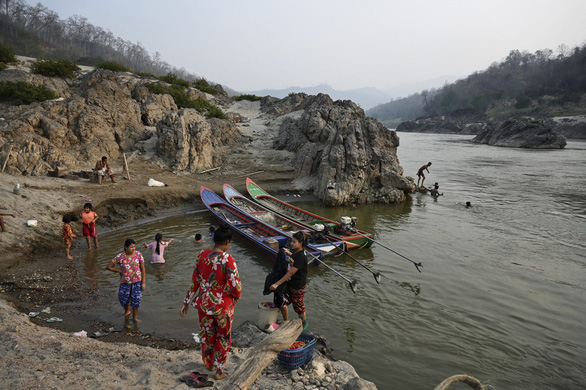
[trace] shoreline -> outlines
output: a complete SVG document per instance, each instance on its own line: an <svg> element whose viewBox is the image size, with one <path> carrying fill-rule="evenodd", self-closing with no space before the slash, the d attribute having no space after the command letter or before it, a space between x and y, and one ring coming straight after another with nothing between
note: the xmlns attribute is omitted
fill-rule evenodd
<svg viewBox="0 0 586 390"><path fill-rule="evenodd" d="M151 188L145 186L147 176L102 185L57 178L33 177L16 177L0 173L0 192L8 202L0 204L0 212L15 212L18 218L4 217L9 233L0 233L0 310L3 358L1 379L15 388L27 387L32 383L43 383L42 387L70 388L82 386L109 389L142 385L157 388L189 388L178 378L193 369L204 373L198 343L136 331L133 327L126 329L91 315L91 310L112 299L101 293L99 287L85 282L77 255L74 261L67 260L60 238L61 214L79 212L84 200L92 199L99 216L105 217L98 221L100 234L111 233L122 228L183 213L197 213L207 211L198 199L200 184L218 191L224 182L237 181L225 175L197 181L191 176L177 176L170 172L158 169L157 180L172 183L172 187ZM315 388L315 384L321 384L324 388L339 389L352 379L376 388L373 383L361 379L351 365L343 361L330 361L331 355L321 355L316 344L313 361L303 369L290 371L283 368L274 359L250 389ZM235 346L230 354L227 366L230 373L235 371L253 345L243 348ZM32 209L39 211L38 228L26 227L27 214ZM86 247L80 229L76 228L76 247L73 252L78 255ZM117 330L97 339L76 337L72 333L85 330L88 336L107 333L110 328ZM280 187L272 181L275 193L290 191L290 183L286 182ZM23 182L20 195L9 194L15 181ZM52 312L29 319L28 312L40 312L49 306ZM132 360L137 372L117 368L126 365ZM61 318L64 322L46 323L51 316ZM267 335L256 328L257 338ZM197 320L187 325L197 330ZM214 387L223 385L224 381L216 381ZM106 373L115 365L118 371ZM39 368L22 370L23 366ZM98 367L93 364L100 360Z"/></svg>

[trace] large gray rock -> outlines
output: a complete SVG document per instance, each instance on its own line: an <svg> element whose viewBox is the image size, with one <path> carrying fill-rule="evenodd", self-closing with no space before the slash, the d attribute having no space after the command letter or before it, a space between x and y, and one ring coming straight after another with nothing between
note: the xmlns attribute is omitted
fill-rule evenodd
<svg viewBox="0 0 586 390"><path fill-rule="evenodd" d="M229 146L240 140L240 134L233 122L214 118L207 120L194 109L181 109L168 114L157 123L157 131L158 139L156 147L157 155L162 158L172 168L176 171L185 171L194 172L219 165L223 154Z"/></svg>
<svg viewBox="0 0 586 390"><path fill-rule="evenodd" d="M294 111L300 111L299 115L288 115L282 120L279 136L274 143L274 149L284 149L295 153L293 164L299 181L303 181L307 187L313 189L313 193L327 204L333 206L345 204L378 202L389 203L404 201L406 192L414 191L414 184L403 176L403 169L399 164L397 153L399 139L394 131L390 131L375 119L366 117L363 110L351 101L333 101L326 95L308 96L304 94L296 94L280 100L268 99L261 102L263 111L276 115L286 115Z"/></svg>
<svg viewBox="0 0 586 390"><path fill-rule="evenodd" d="M567 143L565 137L540 121L527 119L509 119L493 124L484 130L475 137L472 142L497 146L524 148L545 149L560 149L565 147Z"/></svg>

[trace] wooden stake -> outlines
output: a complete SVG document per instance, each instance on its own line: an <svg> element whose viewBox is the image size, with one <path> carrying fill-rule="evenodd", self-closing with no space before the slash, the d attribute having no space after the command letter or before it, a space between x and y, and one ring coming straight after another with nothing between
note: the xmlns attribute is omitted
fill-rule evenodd
<svg viewBox="0 0 586 390"><path fill-rule="evenodd" d="M124 162L125 166L126 176L127 174L127 178L130 182L130 177L127 161L125 153L123 153Z"/></svg>
<svg viewBox="0 0 586 390"><path fill-rule="evenodd" d="M10 145L8 153L2 167L2 171L0 172L4 173L5 168L7 164L7 162L10 157L13 146L14 145Z"/></svg>

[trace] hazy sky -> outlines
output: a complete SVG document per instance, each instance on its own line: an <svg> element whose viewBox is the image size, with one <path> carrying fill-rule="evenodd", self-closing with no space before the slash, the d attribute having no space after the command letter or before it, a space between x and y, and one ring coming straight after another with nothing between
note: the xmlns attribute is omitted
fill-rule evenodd
<svg viewBox="0 0 586 390"><path fill-rule="evenodd" d="M586 43L586 0L294 0L115 0L40 0L42 4L58 13L62 20L76 14L126 40L143 44L150 53L160 52L164 60L177 67L240 91L297 86L306 87L326 83L336 89L350 89L364 87L387 89L400 84L424 81L447 75L466 76L472 72L484 70L493 62L503 60L512 49L532 51L548 48L556 51L560 43L572 47ZM37 1L27 0L33 6Z"/></svg>

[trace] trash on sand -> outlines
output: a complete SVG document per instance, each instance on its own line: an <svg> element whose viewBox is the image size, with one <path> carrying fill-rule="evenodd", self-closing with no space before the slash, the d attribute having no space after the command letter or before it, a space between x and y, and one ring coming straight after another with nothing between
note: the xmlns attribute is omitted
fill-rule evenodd
<svg viewBox="0 0 586 390"><path fill-rule="evenodd" d="M51 308L49 307L47 307L42 310L41 311L42 313L49 314L51 312Z"/></svg>
<svg viewBox="0 0 586 390"><path fill-rule="evenodd" d="M200 339L198 333L192 333L193 338L196 343L200 343Z"/></svg>
<svg viewBox="0 0 586 390"><path fill-rule="evenodd" d="M47 324L48 323L63 322L63 319L56 317L52 317L46 320Z"/></svg>
<svg viewBox="0 0 586 390"><path fill-rule="evenodd" d="M147 185L151 187L160 187L169 186L163 183L153 179L154 178L149 178Z"/></svg>
<svg viewBox="0 0 586 390"><path fill-rule="evenodd" d="M73 333L74 336L83 337L87 337L87 332L84 330L81 331Z"/></svg>
<svg viewBox="0 0 586 390"><path fill-rule="evenodd" d="M95 333L89 336L92 338L98 338L103 337L108 335L108 333L107 332L103 332L97 331L99 332L95 332Z"/></svg>
<svg viewBox="0 0 586 390"><path fill-rule="evenodd" d="M38 222L37 220L33 219L27 221L27 226L32 227L33 227L37 226Z"/></svg>
<svg viewBox="0 0 586 390"><path fill-rule="evenodd" d="M278 324L267 324L264 329L265 332L267 333L271 333L276 330L279 326Z"/></svg>
<svg viewBox="0 0 586 390"><path fill-rule="evenodd" d="M28 316L31 318L37 317L40 313L41 312L29 312Z"/></svg>

